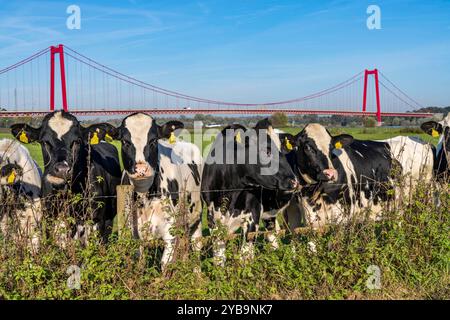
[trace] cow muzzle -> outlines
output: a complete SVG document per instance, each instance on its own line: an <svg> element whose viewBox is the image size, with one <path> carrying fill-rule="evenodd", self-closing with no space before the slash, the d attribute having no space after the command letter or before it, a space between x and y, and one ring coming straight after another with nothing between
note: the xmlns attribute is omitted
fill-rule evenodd
<svg viewBox="0 0 450 320"><path fill-rule="evenodd" d="M59 162L55 164L53 171L52 176L57 177L62 179L66 179L68 176L70 172L70 167L66 161L62 161L64 162Z"/></svg>
<svg viewBox="0 0 450 320"><path fill-rule="evenodd" d="M66 183L69 178L71 172L71 168L70 167L66 161L62 161L55 164L53 168L45 177L46 180L53 185L61 185Z"/></svg>
<svg viewBox="0 0 450 320"><path fill-rule="evenodd" d="M154 172L154 171L151 167L151 166L146 163L138 163L135 165L134 172L135 173L130 174L129 172L129 177L134 180L145 179L147 179L153 176Z"/></svg>
<svg viewBox="0 0 450 320"><path fill-rule="evenodd" d="M293 179L289 180L290 191L291 189L294 192L299 191L301 187L301 186L298 180L296 179Z"/></svg>
<svg viewBox="0 0 450 320"><path fill-rule="evenodd" d="M286 180L279 185L278 190L282 191L284 193L289 193L296 192L300 190L301 186L297 179L289 179L287 180Z"/></svg>
<svg viewBox="0 0 450 320"><path fill-rule="evenodd" d="M322 173L328 181L336 181L338 177L338 174L336 169L324 169Z"/></svg>

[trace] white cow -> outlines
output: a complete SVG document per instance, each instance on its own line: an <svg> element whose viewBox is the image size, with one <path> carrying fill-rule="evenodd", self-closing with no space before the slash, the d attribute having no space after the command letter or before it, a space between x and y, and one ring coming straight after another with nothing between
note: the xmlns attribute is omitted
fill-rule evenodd
<svg viewBox="0 0 450 320"><path fill-rule="evenodd" d="M384 140L379 141L389 144L389 150L393 158L400 163L401 171L397 173L401 175L405 182L398 191L402 191L403 195L408 195L412 189L416 186L419 181L428 182L433 178L434 154L432 144L427 143L416 137L398 136Z"/></svg>
<svg viewBox="0 0 450 320"><path fill-rule="evenodd" d="M175 141L174 131L184 127L180 121L170 121L163 125L159 126L152 117L143 113L135 113L124 118L121 125L117 128L109 124L98 124L97 126L114 138L122 142L121 152L124 166L123 183L129 183L134 186L137 198L135 216L131 222L133 231L142 239L162 239L165 245L161 263L163 267L172 260L175 241L175 236L172 230L175 226L176 218L180 212L188 213L182 224L188 227L191 238L199 238L201 234L201 208L200 185L202 162L201 152L194 144L181 141Z"/></svg>
<svg viewBox="0 0 450 320"><path fill-rule="evenodd" d="M1 205L8 206L10 210L0 210L0 229L2 233L6 235L11 231L13 232L13 238L18 239L22 238L26 239L33 249L38 249L40 236L39 232L42 215L40 196L41 190L41 172L39 168L32 158L28 150L17 141L3 138L0 142L1 190L0 198L5 198Z"/></svg>
<svg viewBox="0 0 450 320"><path fill-rule="evenodd" d="M136 215L137 219L136 230L140 239L148 240L153 239L162 239L165 243L165 248L161 262L163 267L173 258L173 250L175 238L172 228L176 227L176 218L183 210L186 214L186 225L190 228L189 232L197 250L201 249L201 217L200 176L202 164L202 157L200 151L196 145L181 141L172 144L163 140L158 140L159 178L149 192L137 192L137 206Z"/></svg>
<svg viewBox="0 0 450 320"><path fill-rule="evenodd" d="M426 122L421 125L421 129L428 134L434 137L439 137L439 139L435 153L435 175L438 180L445 183L449 181L450 177L450 112L442 121L438 122L434 121L430 121Z"/></svg>
<svg viewBox="0 0 450 320"><path fill-rule="evenodd" d="M370 213L370 218L374 219L378 218L385 207L392 200L406 194L414 187L419 180L428 181L433 177L433 151L432 146L415 138L407 137L397 137L381 141L357 140L347 134L332 136L321 124L309 124L289 142L296 147L289 155L290 163L304 186L299 196L291 201L291 205L286 211L285 215L291 227L295 227L306 222L313 226L318 228L326 224L343 222L354 216ZM400 185L396 182L400 177L407 179Z"/></svg>

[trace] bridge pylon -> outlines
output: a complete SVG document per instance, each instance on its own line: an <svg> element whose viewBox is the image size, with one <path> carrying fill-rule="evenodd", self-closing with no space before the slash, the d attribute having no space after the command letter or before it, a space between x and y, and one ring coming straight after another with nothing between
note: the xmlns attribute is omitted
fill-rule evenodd
<svg viewBox="0 0 450 320"><path fill-rule="evenodd" d="M381 125L382 122L381 117L381 108L380 99L379 84L378 69L368 70L366 69L364 73L364 85L363 98L363 102L362 111L365 112L367 111L367 95L368 77L370 75L374 75L375 85L376 102L377 108L376 114L378 125Z"/></svg>
<svg viewBox="0 0 450 320"><path fill-rule="evenodd" d="M68 111L67 97L66 86L65 67L64 58L64 47L61 43L57 46L51 46L50 49L50 111L54 111L55 107L55 55L59 53L60 69L61 92L62 96L62 103L64 111Z"/></svg>

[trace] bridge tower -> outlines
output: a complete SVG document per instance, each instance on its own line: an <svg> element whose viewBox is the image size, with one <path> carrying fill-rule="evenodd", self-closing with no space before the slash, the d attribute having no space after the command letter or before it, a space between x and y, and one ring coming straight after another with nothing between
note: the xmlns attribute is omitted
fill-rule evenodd
<svg viewBox="0 0 450 320"><path fill-rule="evenodd" d="M57 46L51 46L50 49L50 111L54 111L55 107L55 55L59 53L60 69L61 92L62 96L62 103L64 111L68 111L67 99L66 84L65 72L64 53L64 47L61 43Z"/></svg>
<svg viewBox="0 0 450 320"><path fill-rule="evenodd" d="M368 78L369 74L374 76L375 84L375 89L376 99L377 109L376 113L378 125L380 126L382 122L381 119L381 110L380 99L379 86L378 69L370 70L365 69L364 80L363 102L362 111L366 113L367 99L367 94Z"/></svg>

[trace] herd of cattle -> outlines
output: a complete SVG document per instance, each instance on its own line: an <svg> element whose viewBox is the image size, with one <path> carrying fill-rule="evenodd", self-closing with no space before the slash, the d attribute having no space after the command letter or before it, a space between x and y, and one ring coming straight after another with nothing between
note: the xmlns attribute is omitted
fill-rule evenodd
<svg viewBox="0 0 450 320"><path fill-rule="evenodd" d="M187 213L186 221L196 250L201 248L202 225L202 209L207 208L209 228L225 227L229 234L242 230L244 236L250 232L257 231L262 219L269 228L278 228L277 214L282 213L290 228L308 224L316 229L326 224L344 222L348 219L369 212L371 219L377 219L385 205L409 192L417 182L434 179L448 184L450 152L450 114L441 122L429 121L422 124L422 131L440 139L436 148L415 138L401 136L381 141L358 140L347 134L333 136L321 124L309 123L296 136L274 130L267 119L259 121L254 128L246 128L237 124L229 125L220 132L204 160L198 147L194 144L173 138L175 130L183 128L183 123L173 120L159 126L150 115L139 113L126 116L118 128L106 122L83 127L75 116L61 110L45 115L41 127L35 128L27 124L16 124L11 127L12 135L22 143L39 142L42 148L44 167L43 174L26 148L18 141L7 139L0 140L0 155L2 195L13 194L19 205L12 212L0 213L1 233L6 234L11 221L17 221L21 235L26 229L30 243L34 248L40 244L42 217L57 217L62 207L58 203L68 194L93 194L94 203L99 203L89 218L94 221L94 229L107 241L116 212L116 185L129 184L134 186L136 206L134 230L141 239L160 238L165 244L161 264L165 265L172 260L175 238L171 231L176 221L176 213L182 206ZM86 238L90 232L86 222L85 212L75 204L75 209L71 211L75 222L69 231L72 238ZM215 256L224 261L225 242L220 240L215 246ZM123 168L122 172L116 147L106 141L110 139L120 140ZM276 161L276 170L268 174L263 170L271 168L271 161ZM267 238L275 247L277 242L272 234ZM236 161L240 154L244 154L243 161ZM250 161L251 152L255 153L254 161Z"/></svg>

